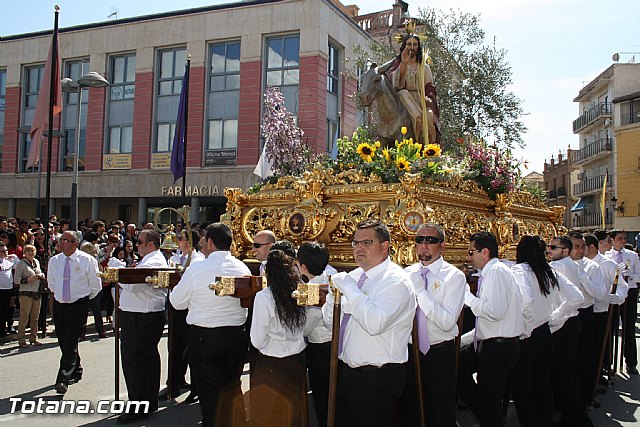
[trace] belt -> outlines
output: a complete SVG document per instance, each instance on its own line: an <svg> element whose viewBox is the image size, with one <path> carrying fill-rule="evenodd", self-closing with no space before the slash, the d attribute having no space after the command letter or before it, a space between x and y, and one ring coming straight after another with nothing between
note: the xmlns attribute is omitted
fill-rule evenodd
<svg viewBox="0 0 640 427"><path fill-rule="evenodd" d="M436 344L430 344L429 349L429 350L442 348L446 346L447 345L453 344L455 341L455 339L451 339L453 340L443 341ZM411 346L412 346L412 344L408 344Z"/></svg>
<svg viewBox="0 0 640 427"><path fill-rule="evenodd" d="M364 372L374 372L382 370L390 369L400 367L404 365L400 363L388 363L380 366L372 365L367 365L361 366L354 368L348 367L352 369Z"/></svg>
<svg viewBox="0 0 640 427"><path fill-rule="evenodd" d="M501 343L499 344L506 343L514 343L519 342L519 337L511 337L507 338L501 337L494 337L496 338L491 338L480 341L483 343Z"/></svg>

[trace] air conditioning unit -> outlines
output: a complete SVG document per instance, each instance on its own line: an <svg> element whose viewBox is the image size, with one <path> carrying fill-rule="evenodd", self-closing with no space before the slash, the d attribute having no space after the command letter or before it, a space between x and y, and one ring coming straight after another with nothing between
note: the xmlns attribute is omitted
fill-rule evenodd
<svg viewBox="0 0 640 427"><path fill-rule="evenodd" d="M611 118L606 118L604 122L604 125L606 126L610 126L614 123L613 122Z"/></svg>

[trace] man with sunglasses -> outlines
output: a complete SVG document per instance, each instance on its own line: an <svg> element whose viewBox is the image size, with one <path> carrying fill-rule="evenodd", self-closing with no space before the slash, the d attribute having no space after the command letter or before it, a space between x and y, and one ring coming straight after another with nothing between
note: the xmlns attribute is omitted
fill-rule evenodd
<svg viewBox="0 0 640 427"><path fill-rule="evenodd" d="M459 371L457 392L459 396L480 421L480 426L502 426L502 401L509 374L518 361L520 350L519 340L525 329L522 311L522 296L515 278L508 266L498 260L498 244L495 234L488 232L478 232L471 236L468 251L468 261L480 272L476 296L467 288L465 295L465 304L470 307L476 318L474 329L461 337L463 347L460 353ZM477 373L477 383L473 378L473 373Z"/></svg>
<svg viewBox="0 0 640 427"><path fill-rule="evenodd" d="M272 231L268 230L262 230L254 236L253 248L254 258L261 262L260 269L260 275L264 275L264 270L267 258L270 250L272 246L277 240L275 235Z"/></svg>
<svg viewBox="0 0 640 427"><path fill-rule="evenodd" d="M563 425L592 425L581 398L577 365L578 352L577 351L582 324L577 309L566 316L555 322L549 322L554 344L554 348L552 384L554 395L560 397L555 401L562 415L561 421ZM547 250L551 268L562 274L578 288L581 293L585 296L584 284L590 280L570 256L573 246L573 242L569 236L556 236L550 242Z"/></svg>
<svg viewBox="0 0 640 427"><path fill-rule="evenodd" d="M368 219L358 224L352 242L354 260L360 267L348 273L339 273L333 276L334 286L342 292L342 315L338 351L341 364L337 393L336 426L356 425L363 426L392 426L396 404L404 389L406 374L404 364L408 359L408 344L416 308L416 301L409 275L389 258L390 234L387 226L377 220ZM333 324L333 308L335 297L330 292L322 309L325 322L328 326Z"/></svg>
<svg viewBox="0 0 640 427"><path fill-rule="evenodd" d="M466 285L465 275L456 267L443 260L442 254L445 248L445 230L439 224L427 223L419 226L415 240L415 250L419 262L406 268L405 271L410 274L418 305L417 316L419 343L409 343L409 362L407 366L407 382L405 388L406 408L403 404L402 426L419 426L418 404L416 390L413 344L420 347L420 365L426 421L427 425L442 426L456 426L455 370L456 350L455 339L458 334L457 320L463 308Z"/></svg>
<svg viewBox="0 0 640 427"><path fill-rule="evenodd" d="M62 252L49 259L47 272L48 286L54 296L53 309L53 318L58 342L62 352L59 369L55 383L55 391L60 394L65 394L69 385L81 380L83 373L80 356L78 352L78 343L83 327L86 323L91 299L97 296L102 289L101 281L97 275L99 270L96 258L77 249L82 238L81 233L74 231L66 231L62 236L58 245Z"/></svg>

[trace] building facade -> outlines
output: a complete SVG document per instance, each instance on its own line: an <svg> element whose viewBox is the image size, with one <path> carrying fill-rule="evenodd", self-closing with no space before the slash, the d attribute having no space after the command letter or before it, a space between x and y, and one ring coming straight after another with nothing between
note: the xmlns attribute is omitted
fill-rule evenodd
<svg viewBox="0 0 640 427"><path fill-rule="evenodd" d="M224 187L249 188L257 179L253 172L261 151L262 96L267 86L278 86L284 95L287 110L293 113L304 134L304 140L316 152L330 151L336 134L350 134L357 125L356 107L352 97L358 84L344 73L344 61L355 43L366 46L371 37L353 21L343 6L330 0L256 0L136 17L60 29L59 42L63 76L75 80L92 70L108 78L110 87L84 89L79 100L77 93L63 93L63 114L54 127L60 129L60 138L53 138L51 178L51 213L68 218L78 111L80 107L79 194L79 220L88 216L142 223L150 220L154 208L182 206L184 200L193 207L192 222L217 220L225 208ZM0 149L1 160L0 215L31 217L38 211L36 200L45 196L45 171L25 167L30 145L29 133L51 38L51 31L5 37L0 45ZM182 195L181 180L175 183L169 167L179 99L187 54L191 61L188 126L186 195ZM44 143L43 158L49 156Z"/></svg>
<svg viewBox="0 0 640 427"><path fill-rule="evenodd" d="M557 160L553 155L548 163L545 161L543 173L543 187L546 192L548 197L547 202L547 206L565 206L565 210L563 223L565 227L570 228L577 226L578 218L571 212L575 202L571 195L569 188L571 181L571 170L570 160L572 156L572 150L569 149L565 154L561 152L557 154Z"/></svg>
<svg viewBox="0 0 640 427"><path fill-rule="evenodd" d="M579 149L571 154L571 163L573 170L577 172L576 180L571 187L572 195L577 201L571 209L576 218L574 226L593 230L602 228L602 212L605 211L605 228L623 228L630 232L640 230L640 218L637 205L640 201L640 141L637 128L640 117L632 116L640 111L638 96L627 97L640 91L640 64L629 63L624 64L614 63L582 89L573 101L579 103L580 116L573 122L573 133L579 136ZM603 190L605 195L603 206L602 201Z"/></svg>

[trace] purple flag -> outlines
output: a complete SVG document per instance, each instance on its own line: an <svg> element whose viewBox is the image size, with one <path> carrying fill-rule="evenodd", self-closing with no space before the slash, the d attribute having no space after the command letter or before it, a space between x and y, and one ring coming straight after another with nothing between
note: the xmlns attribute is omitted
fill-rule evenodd
<svg viewBox="0 0 640 427"><path fill-rule="evenodd" d="M185 176L186 162L186 147L188 102L189 76L189 63L187 63L182 83L182 87L180 95L178 111L172 149L171 164L171 170L174 176L174 183L180 178Z"/></svg>

